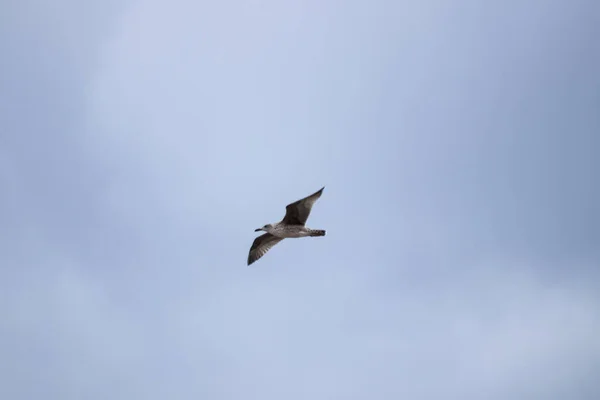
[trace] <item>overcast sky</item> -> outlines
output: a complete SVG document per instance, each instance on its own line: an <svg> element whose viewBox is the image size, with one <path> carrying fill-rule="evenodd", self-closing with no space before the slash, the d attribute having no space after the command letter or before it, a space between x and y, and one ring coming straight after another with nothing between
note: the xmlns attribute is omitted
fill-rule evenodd
<svg viewBox="0 0 600 400"><path fill-rule="evenodd" d="M258 1L126 1L0 1L0 398L13 400L228 399L593 400L600 398L600 94L600 3L594 0L390 1ZM306 225L327 231L326 237L285 240L249 268L245 263L257 227L282 219L287 204L326 186Z"/></svg>

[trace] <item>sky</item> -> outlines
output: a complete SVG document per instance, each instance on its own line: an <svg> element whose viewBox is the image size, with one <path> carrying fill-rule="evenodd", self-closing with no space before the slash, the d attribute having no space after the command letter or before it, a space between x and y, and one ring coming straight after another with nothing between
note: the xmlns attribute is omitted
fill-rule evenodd
<svg viewBox="0 0 600 400"><path fill-rule="evenodd" d="M600 140L600 4L594 0L388 1L199 1L114 0L90 1L0 1L0 397L13 400L176 399L391 399L590 400L600 398L600 184L598 180ZM257 228L282 219L286 205L326 186L306 225L328 231L325 237L284 240L249 268L245 263Z"/></svg>

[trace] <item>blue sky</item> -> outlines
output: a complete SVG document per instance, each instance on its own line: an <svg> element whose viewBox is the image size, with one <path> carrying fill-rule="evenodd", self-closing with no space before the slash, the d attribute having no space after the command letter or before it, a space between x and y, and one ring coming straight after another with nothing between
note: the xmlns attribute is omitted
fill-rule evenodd
<svg viewBox="0 0 600 400"><path fill-rule="evenodd" d="M0 2L0 278L0 397L10 399L391 399L596 399L600 397L600 228L600 186L597 181L600 122L600 6L595 1L312 1L162 1L44 2ZM327 237L283 241L249 269L245 261L257 227L280 220L287 204L321 188L326 187L308 222L309 227L327 230Z"/></svg>

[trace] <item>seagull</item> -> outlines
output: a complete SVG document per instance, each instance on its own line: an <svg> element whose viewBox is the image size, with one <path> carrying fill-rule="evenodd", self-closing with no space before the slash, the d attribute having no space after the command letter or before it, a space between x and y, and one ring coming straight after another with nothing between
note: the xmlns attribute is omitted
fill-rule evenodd
<svg viewBox="0 0 600 400"><path fill-rule="evenodd" d="M290 204L286 205L286 213L283 219L279 222L265 225L261 228L256 229L254 232L265 231L266 233L256 238L251 246L248 257L247 265L250 265L262 257L274 246L285 238L298 238L310 236L326 236L326 230L316 230L305 227L305 224L314 204L320 197L324 189L324 187L318 191L304 198Z"/></svg>

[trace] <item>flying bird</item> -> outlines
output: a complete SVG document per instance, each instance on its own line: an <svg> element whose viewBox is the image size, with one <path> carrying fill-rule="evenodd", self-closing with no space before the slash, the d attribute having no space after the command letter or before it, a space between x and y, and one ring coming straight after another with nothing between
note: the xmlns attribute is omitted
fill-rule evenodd
<svg viewBox="0 0 600 400"><path fill-rule="evenodd" d="M286 213L283 219L279 222L265 225L261 228L256 229L254 232L265 231L266 233L256 238L253 243L250 249L247 263L250 265L262 257L274 246L285 238L298 238L310 236L326 236L326 230L316 230L304 227L314 203L321 197L324 187L318 191L304 198L290 204L286 205Z"/></svg>

